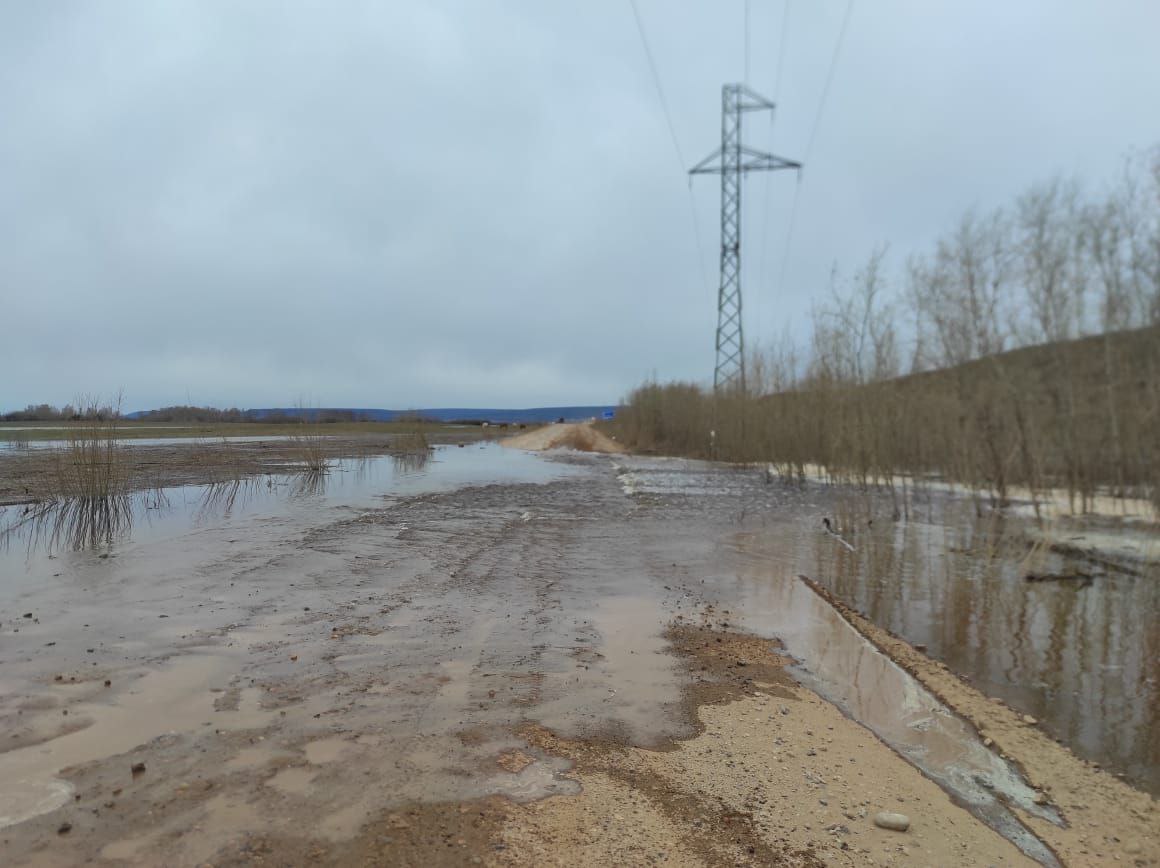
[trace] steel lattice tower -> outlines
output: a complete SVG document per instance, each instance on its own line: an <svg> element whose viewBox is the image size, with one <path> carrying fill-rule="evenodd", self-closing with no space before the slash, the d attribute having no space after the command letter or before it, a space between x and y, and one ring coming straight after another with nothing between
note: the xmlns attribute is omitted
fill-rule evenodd
<svg viewBox="0 0 1160 868"><path fill-rule="evenodd" d="M800 168L802 164L747 147L742 142L742 117L745 112L775 109L774 103L741 84L725 84L722 89L722 127L720 147L690 170L690 174L719 174L721 178L721 236L720 277L714 382L715 391L745 388L745 370L740 257L742 176L749 172Z"/></svg>

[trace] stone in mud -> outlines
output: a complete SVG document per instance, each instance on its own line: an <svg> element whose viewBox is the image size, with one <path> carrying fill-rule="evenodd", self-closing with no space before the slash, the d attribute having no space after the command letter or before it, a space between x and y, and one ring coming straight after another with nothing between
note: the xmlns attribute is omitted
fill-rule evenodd
<svg viewBox="0 0 1160 868"><path fill-rule="evenodd" d="M1022 719L1024 723L1030 725L1034 725L1038 723L1037 719L1030 715L1023 715Z"/></svg>
<svg viewBox="0 0 1160 868"><path fill-rule="evenodd" d="M881 828L902 832L908 831L910 820L906 815L892 812L880 812L874 816L874 824Z"/></svg>
<svg viewBox="0 0 1160 868"><path fill-rule="evenodd" d="M146 764L143 762L134 762L131 767L131 775L136 776L142 774L146 771Z"/></svg>

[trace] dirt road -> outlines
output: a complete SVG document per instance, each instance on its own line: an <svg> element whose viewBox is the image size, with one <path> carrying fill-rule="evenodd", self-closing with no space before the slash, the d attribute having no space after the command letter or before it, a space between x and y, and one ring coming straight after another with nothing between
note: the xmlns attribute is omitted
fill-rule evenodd
<svg viewBox="0 0 1160 868"><path fill-rule="evenodd" d="M792 573L740 533L747 511L770 497L755 477L685 473L685 463L654 463L676 482L665 492L633 490L620 457L567 454L548 460L514 450L475 445L441 450L427 467L373 463L338 467L325 487L304 491L273 483L215 513L186 488L170 495L168 511L143 506L133 526L109 545L77 552L11 545L0 560L3 751L0 759L0 862L15 865L129 864L636 865L991 865L1042 862L1156 864L1158 815L1152 799L1069 755L1031 726L1010 721L991 745L876 649ZM806 496L788 494L776 508L787 522L818 508ZM793 667L774 639L780 633L815 655ZM936 692L964 705L987 701L962 683ZM883 810L908 816L908 832L879 828L873 820ZM904 721L905 727L874 730L848 716L853 708L867 721ZM854 691L824 699L836 678Z"/></svg>

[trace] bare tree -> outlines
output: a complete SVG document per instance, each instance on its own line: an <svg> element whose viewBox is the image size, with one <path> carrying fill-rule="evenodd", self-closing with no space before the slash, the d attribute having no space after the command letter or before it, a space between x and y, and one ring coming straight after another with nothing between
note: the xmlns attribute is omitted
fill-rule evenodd
<svg viewBox="0 0 1160 868"><path fill-rule="evenodd" d="M1077 336L1083 329L1083 296L1085 284L1079 190L1077 183L1057 177L1047 183L1034 185L1016 200L1014 229L1018 274L1025 291L1029 316L1023 339L1025 343L1062 341Z"/></svg>
<svg viewBox="0 0 1160 868"><path fill-rule="evenodd" d="M1006 325L1011 306L1008 295L1012 269L1012 258L1007 242L1007 221L1002 211L998 210L980 218L973 210L966 213L953 233L938 242L933 259L915 258L910 263L910 296L937 353L937 364L955 365L1004 350L1008 332Z"/></svg>

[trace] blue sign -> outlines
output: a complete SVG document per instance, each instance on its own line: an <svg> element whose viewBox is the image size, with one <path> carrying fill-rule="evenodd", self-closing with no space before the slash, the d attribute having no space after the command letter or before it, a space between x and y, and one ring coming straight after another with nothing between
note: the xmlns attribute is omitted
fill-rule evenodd
<svg viewBox="0 0 1160 868"><path fill-rule="evenodd" d="M602 411L602 420L612 420L615 415L615 411L611 409Z"/></svg>

